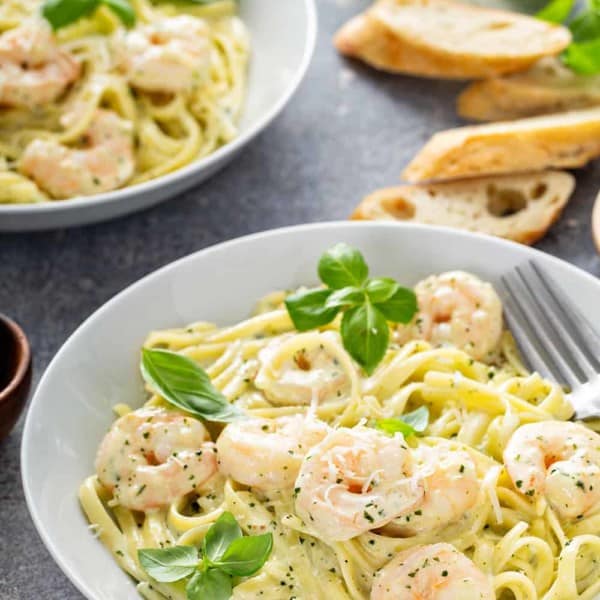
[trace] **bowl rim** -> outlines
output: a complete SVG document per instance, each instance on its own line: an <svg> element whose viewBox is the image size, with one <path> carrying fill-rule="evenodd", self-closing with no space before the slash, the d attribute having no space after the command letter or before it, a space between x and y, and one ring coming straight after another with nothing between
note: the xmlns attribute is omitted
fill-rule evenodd
<svg viewBox="0 0 600 600"><path fill-rule="evenodd" d="M289 102L303 80L310 64L316 45L318 24L316 5L316 0L300 0L304 3L307 19L307 26L303 53L300 65L287 85L281 97L242 134L222 146L209 155L188 164L183 167L154 179L108 192L62 200L53 200L37 203L0 204L0 215L22 215L46 212L54 214L81 207L90 208L100 204L105 205L121 201L126 201L128 196L137 196L157 191L167 187L181 183L200 171L215 166L228 155L234 154L248 143L269 125L279 114Z"/></svg>
<svg viewBox="0 0 600 600"><path fill-rule="evenodd" d="M72 584L89 600L97 600L98 596L88 588L86 581L70 568L67 561L63 556L60 546L55 544L35 506L33 491L30 487L29 463L27 459L29 441L33 434L33 428L31 414L39 399L39 390L43 388L51 370L75 338L85 334L89 324L95 319L100 317L134 289L146 285L149 280L169 271L177 269L186 262L196 260L198 256L209 256L231 246L249 243L264 236L285 238L287 233L332 229L371 229L375 232L379 229L395 229L399 231L412 229L426 233L442 232L447 236L457 238L467 238L506 248L517 248L534 256L543 257L544 261L568 267L600 289L600 283L596 277L573 264L535 248L497 237L449 227L389 221L327 221L288 226L256 232L211 245L186 255L162 266L138 279L110 298L87 317L83 321L66 339L55 354L44 371L34 392L26 416L20 448L21 481L29 514L42 541L52 558Z"/></svg>
<svg viewBox="0 0 600 600"><path fill-rule="evenodd" d="M32 355L29 341L23 329L15 321L4 314L0 313L0 326L4 326L9 330L17 344L21 354L19 362L15 371L5 387L0 388L0 404L9 401L12 395L25 378L27 374L31 361Z"/></svg>

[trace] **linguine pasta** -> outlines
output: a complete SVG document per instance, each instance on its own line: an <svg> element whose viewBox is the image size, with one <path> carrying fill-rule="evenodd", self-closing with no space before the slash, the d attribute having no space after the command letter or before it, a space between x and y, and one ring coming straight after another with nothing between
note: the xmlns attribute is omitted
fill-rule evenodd
<svg viewBox="0 0 600 600"><path fill-rule="evenodd" d="M260 491L218 473L193 492L162 508L139 513L121 506L93 474L80 487L80 501L96 535L121 567L138 582L139 593L148 600L185 599L183 583L161 583L151 580L138 563L137 549L200 544L207 530L224 511L231 511L247 535L257 531L272 531L274 544L271 556L257 576L238 581L232 598L280 600L298 599L361 600L369 599L375 574L400 552L425 544L447 542L466 555L489 578L497 599L593 600L600 592L600 506L583 517L564 521L543 498L535 500L521 493L512 483L503 465L503 451L518 426L550 420L568 420L573 410L560 387L523 368L510 333L504 332L494 361L476 361L465 352L449 345L436 347L420 339L392 341L382 362L370 378L364 375L338 343L339 318L320 330L298 334L282 304L284 293L274 293L260 302L256 316L223 329L202 321L185 328L151 332L146 341L146 348L162 348L181 353L199 363L226 398L251 416L269 419L298 414L324 421L332 427L366 427L378 419L390 418L426 405L431 418L423 436L406 438L409 448L442 447L470 454L479 484L475 503L454 522L413 533L386 527L364 533L345 541L330 542L299 517L295 508L295 489ZM316 348L327 353L345 378L324 396L287 400L271 386L290 364L305 368L300 356ZM162 398L150 392L146 405L152 407L168 406ZM123 404L116 407L117 415L126 414L130 409ZM209 426L214 440L219 434L221 426ZM398 591L396 598L413 598Z"/></svg>
<svg viewBox="0 0 600 600"><path fill-rule="evenodd" d="M168 174L210 154L237 135L237 123L244 103L249 44L247 29L236 15L236 3L232 0L221 0L207 5L184 2L153 2L149 0L131 0L136 16L135 28L126 31L118 17L104 5L94 13L56 31L55 39L61 49L81 66L80 74L55 100L34 106L0 106L0 203L29 203L68 198L137 184ZM132 139L131 169L116 182L95 190L46 185L47 175L35 166L24 168L23 156L33 141L55 142L65 148L67 153L80 149L82 140L93 125L98 108L113 111L121 118ZM159 31L166 19L182 15L195 17L207 25L208 56L193 87L179 90L146 89L135 85L121 67L131 49L122 41L134 31L144 35L145 28L154 27ZM0 34L31 22L41 5L40 0L7 0L0 3ZM175 75L166 68L163 77L167 83Z"/></svg>

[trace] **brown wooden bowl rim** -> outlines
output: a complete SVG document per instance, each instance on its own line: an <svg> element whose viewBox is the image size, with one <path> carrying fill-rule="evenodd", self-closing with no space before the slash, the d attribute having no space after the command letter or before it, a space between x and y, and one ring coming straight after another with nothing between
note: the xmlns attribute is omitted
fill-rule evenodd
<svg viewBox="0 0 600 600"><path fill-rule="evenodd" d="M0 322L9 329L15 340L21 352L21 358L13 376L5 387L0 390L0 403L10 399L11 395L19 386L26 376L31 362L31 351L28 339L21 327L14 321L0 312Z"/></svg>

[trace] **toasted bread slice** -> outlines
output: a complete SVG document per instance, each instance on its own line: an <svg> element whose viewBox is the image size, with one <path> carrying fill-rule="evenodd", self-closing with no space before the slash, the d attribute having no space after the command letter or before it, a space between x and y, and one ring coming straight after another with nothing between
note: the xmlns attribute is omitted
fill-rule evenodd
<svg viewBox="0 0 600 600"><path fill-rule="evenodd" d="M410 182L435 181L490 175L544 170L555 167L579 167L600 154L600 108L588 109L513 121L463 127L443 131L433 135L403 172L404 178Z"/></svg>
<svg viewBox="0 0 600 600"><path fill-rule="evenodd" d="M526 69L542 57L557 54L570 43L570 33L566 28L520 14L480 7L447 0L380 0L367 11L352 19L339 30L334 39L334 44L342 54L359 58L378 69L427 77L448 78L483 78Z"/></svg>
<svg viewBox="0 0 600 600"><path fill-rule="evenodd" d="M514 119L591 107L600 105L600 76L582 76L565 67L559 60L553 57L548 57L539 61L527 71L502 77L494 78L473 83L460 94L457 104L458 113L464 118L480 121L493 121Z"/></svg>
<svg viewBox="0 0 600 600"><path fill-rule="evenodd" d="M574 178L568 173L559 170L513 176L492 177L424 185L407 185L379 190L364 198L352 215L352 219L377 220L398 220L453 227L498 236L530 245L542 237L560 215L574 188Z"/></svg>

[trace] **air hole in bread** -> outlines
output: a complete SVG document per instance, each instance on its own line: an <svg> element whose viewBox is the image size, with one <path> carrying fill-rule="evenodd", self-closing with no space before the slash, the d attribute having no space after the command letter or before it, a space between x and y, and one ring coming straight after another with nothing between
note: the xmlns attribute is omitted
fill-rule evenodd
<svg viewBox="0 0 600 600"><path fill-rule="evenodd" d="M415 205L401 197L385 199L384 204L384 209L397 220L408 220L414 218L416 211Z"/></svg>
<svg viewBox="0 0 600 600"><path fill-rule="evenodd" d="M531 189L530 194L531 199L536 200L542 197L547 191L548 187L546 183L542 182L539 182Z"/></svg>
<svg viewBox="0 0 600 600"><path fill-rule="evenodd" d="M505 217L513 215L527 207L527 200L524 194L519 190L507 188L499 188L492 184L489 184L486 190L488 201L487 206L490 213L497 217Z"/></svg>

